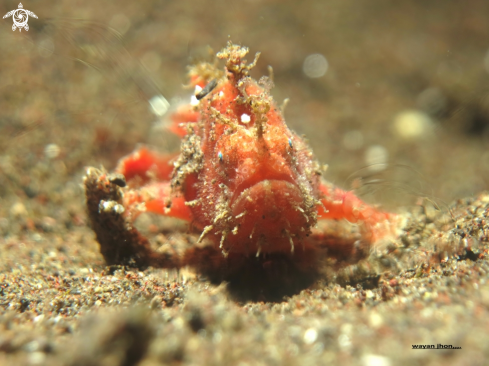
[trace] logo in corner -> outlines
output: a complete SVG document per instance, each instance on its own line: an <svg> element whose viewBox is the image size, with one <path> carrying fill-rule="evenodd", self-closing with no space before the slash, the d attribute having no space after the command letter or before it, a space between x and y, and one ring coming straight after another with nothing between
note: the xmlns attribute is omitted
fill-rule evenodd
<svg viewBox="0 0 489 366"><path fill-rule="evenodd" d="M3 16L4 19L11 16L13 17L13 23L12 30L14 31L18 28L20 32L23 27L27 31L29 30L28 21L29 15L35 18L39 18L34 13L28 10L23 9L23 5L19 2L18 8L9 12Z"/></svg>

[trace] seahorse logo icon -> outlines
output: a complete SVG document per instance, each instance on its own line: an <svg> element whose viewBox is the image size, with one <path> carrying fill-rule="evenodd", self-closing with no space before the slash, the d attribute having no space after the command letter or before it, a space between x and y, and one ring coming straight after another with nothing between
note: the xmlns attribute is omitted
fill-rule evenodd
<svg viewBox="0 0 489 366"><path fill-rule="evenodd" d="M32 12L28 10L23 9L23 5L19 2L18 8L9 12L3 16L4 19L11 16L13 17L13 23L12 30L14 31L18 28L20 32L23 27L27 32L29 30L28 21L29 15L35 18L38 18L37 15Z"/></svg>

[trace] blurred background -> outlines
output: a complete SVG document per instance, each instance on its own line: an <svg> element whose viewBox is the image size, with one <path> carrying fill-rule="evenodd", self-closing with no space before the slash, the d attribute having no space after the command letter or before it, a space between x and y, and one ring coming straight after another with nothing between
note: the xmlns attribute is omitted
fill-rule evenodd
<svg viewBox="0 0 489 366"><path fill-rule="evenodd" d="M385 186L400 188L387 197L395 207L407 204L399 197L408 192L409 197L428 196L441 204L486 190L489 182L489 2L484 0L458 2L435 0L427 2L375 0L318 0L284 1L273 0L209 1L43 1L29 0L22 5L39 17L29 19L29 31L12 31L12 17L0 21L0 215L3 228L10 224L5 218L29 215L59 219L68 223L84 222L83 193L80 184L86 166L103 166L112 170L120 157L131 152L138 143L158 143L160 149L169 149L171 138L159 125L163 117L151 110L148 101L161 94L174 105L181 98L188 98L190 91L185 89L187 65L209 56L209 47L217 53L229 40L250 47L250 62L255 52L262 52L252 77L268 75L267 66L273 66L275 87L271 92L278 104L290 97L284 116L290 128L307 137L319 161L330 165L325 178L345 188L366 188L366 194L385 195ZM2 15L18 7L17 1L1 1L0 9Z"/></svg>

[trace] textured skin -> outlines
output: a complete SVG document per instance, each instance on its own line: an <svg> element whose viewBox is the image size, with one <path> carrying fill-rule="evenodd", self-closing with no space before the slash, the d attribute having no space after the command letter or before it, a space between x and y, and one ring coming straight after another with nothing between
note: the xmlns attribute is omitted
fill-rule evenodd
<svg viewBox="0 0 489 366"><path fill-rule="evenodd" d="M250 79L245 79L243 89L248 96L244 99L237 86L236 74L229 73L209 95L200 102L200 122L195 125L187 138L188 150L195 153L178 161L172 183L174 189L181 183L181 189L186 201L195 203L191 209L193 215L201 226L210 228L207 234L219 243L225 253L231 250L245 253L291 251L292 246L304 241L317 219L317 205L320 194L319 166L313 161L311 152L299 137L288 129L280 112L264 89ZM246 123L240 121L243 114L250 116L250 121Z"/></svg>
<svg viewBox="0 0 489 366"><path fill-rule="evenodd" d="M140 266L176 267L191 265L208 274L217 271L225 279L253 260L252 271L269 266L270 258L285 264L288 269L295 262L302 272L311 272L318 264L318 256L336 257L345 262L358 259L360 251L364 256L373 242L394 232L396 219L395 215L382 212L364 203L351 192L341 190L322 180L320 167L306 143L287 127L281 112L269 94L271 83L266 77L257 82L247 75L258 57L248 66L243 58L249 50L229 43L217 56L227 62L224 73L213 64L201 63L190 70L191 85L203 90L197 94L200 100L196 105L181 106L173 115L170 130L183 137L180 154L173 156L163 156L144 147L120 161L116 172L125 176L128 187L118 187L125 184L113 178L118 184L110 195L117 198L114 204L107 204L111 199L103 194L110 184L110 175L92 169L85 179L87 201L90 217L104 256L109 263L135 263ZM196 245L185 253L171 257L166 254L159 258L131 224L138 214L146 211L188 220L201 233ZM359 245L353 245L342 233L320 232L315 227L319 219L339 220L343 219L360 224L362 236ZM127 237L121 240L120 230L127 230ZM122 240L125 251L122 257L119 248ZM115 203L123 207L123 211L113 209ZM111 236L111 230L116 226L118 233ZM110 225L110 214L117 225ZM122 221L126 222L126 229L120 229ZM208 244L201 250L200 242Z"/></svg>

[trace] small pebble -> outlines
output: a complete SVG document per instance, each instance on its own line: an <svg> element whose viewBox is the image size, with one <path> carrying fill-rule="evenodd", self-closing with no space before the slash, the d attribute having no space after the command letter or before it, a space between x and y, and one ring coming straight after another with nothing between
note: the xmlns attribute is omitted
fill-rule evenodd
<svg viewBox="0 0 489 366"><path fill-rule="evenodd" d="M365 163L369 166L369 170L376 172L384 170L387 166L388 156L388 152L386 148L380 145L373 145L368 147L365 153L364 160L365 158Z"/></svg>
<svg viewBox="0 0 489 366"><path fill-rule="evenodd" d="M362 365L365 366L390 366L391 362L389 358L383 356L372 354L367 354L362 357Z"/></svg>
<svg viewBox="0 0 489 366"><path fill-rule="evenodd" d="M372 311L369 316L369 324L372 328L376 329L380 327L384 324L384 322L383 318L378 312Z"/></svg>
<svg viewBox="0 0 489 366"><path fill-rule="evenodd" d="M303 65L303 71L306 76L310 78L317 78L321 77L325 75L328 69L329 65L327 59L321 54L311 54L305 58Z"/></svg>
<svg viewBox="0 0 489 366"><path fill-rule="evenodd" d="M54 144L49 144L45 146L44 153L47 159L54 159L59 156L60 152L60 148L58 145Z"/></svg>
<svg viewBox="0 0 489 366"><path fill-rule="evenodd" d="M28 360L30 365L39 365L44 364L46 358L46 354L43 352L33 352L29 355Z"/></svg>
<svg viewBox="0 0 489 366"><path fill-rule="evenodd" d="M19 218L26 217L28 213L26 207L20 202L18 202L11 206L10 211L10 215L15 218Z"/></svg>
<svg viewBox="0 0 489 366"><path fill-rule="evenodd" d="M433 121L427 114L417 110L406 110L401 112L394 118L393 125L395 133L401 138L407 140L411 140L418 139L422 137L427 135L432 129L433 125Z"/></svg>
<svg viewBox="0 0 489 366"><path fill-rule="evenodd" d="M318 336L317 330L313 328L309 328L304 334L304 338L303 336L304 342L306 344L311 344L315 342L317 340Z"/></svg>
<svg viewBox="0 0 489 366"><path fill-rule="evenodd" d="M163 116L168 110L170 106L170 104L167 100L163 95L155 95L149 100L150 108L150 109L153 113L154 114L159 117Z"/></svg>

